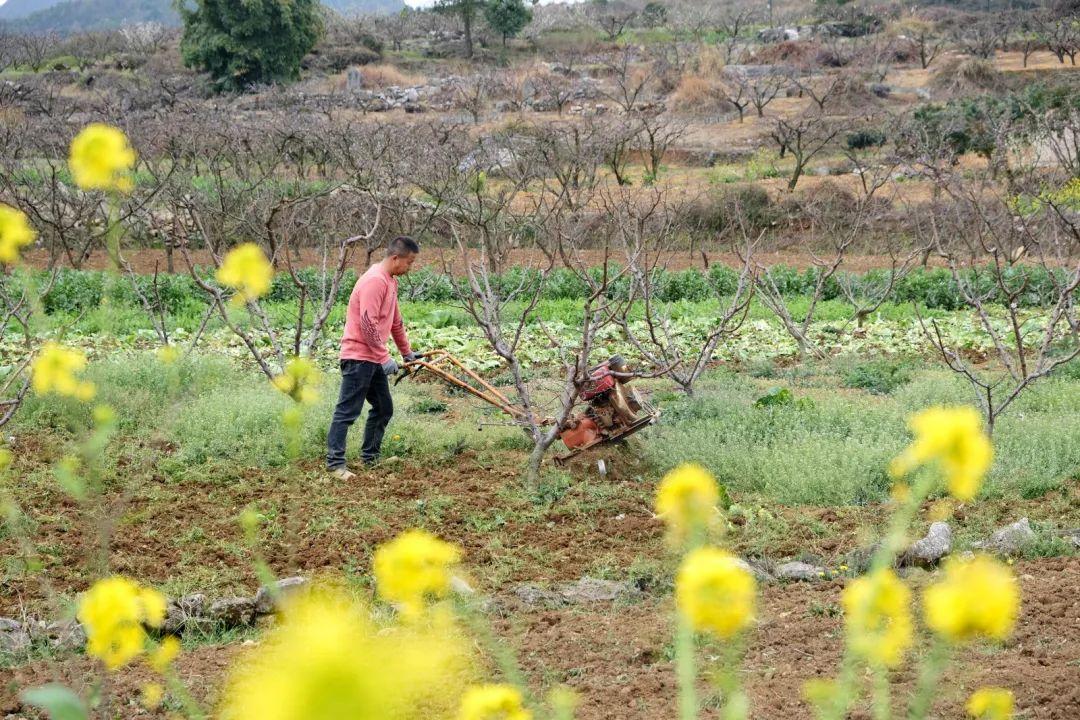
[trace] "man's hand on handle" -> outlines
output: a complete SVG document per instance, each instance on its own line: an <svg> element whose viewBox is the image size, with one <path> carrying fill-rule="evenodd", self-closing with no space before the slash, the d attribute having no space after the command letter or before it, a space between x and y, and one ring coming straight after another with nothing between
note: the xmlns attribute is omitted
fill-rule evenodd
<svg viewBox="0 0 1080 720"><path fill-rule="evenodd" d="M409 363L419 359L422 354L414 351L404 356L403 359L405 363Z"/></svg>
<svg viewBox="0 0 1080 720"><path fill-rule="evenodd" d="M399 369L398 363L391 357L387 362L383 363L381 367L384 373L388 378L398 373Z"/></svg>

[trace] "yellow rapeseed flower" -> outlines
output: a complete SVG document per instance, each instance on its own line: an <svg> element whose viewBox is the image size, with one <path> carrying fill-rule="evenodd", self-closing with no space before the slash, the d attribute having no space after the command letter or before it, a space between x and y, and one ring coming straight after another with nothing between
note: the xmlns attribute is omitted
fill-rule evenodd
<svg viewBox="0 0 1080 720"><path fill-rule="evenodd" d="M319 397L318 389L322 379L318 367L309 359L295 356L285 367L284 372L274 378L272 382L275 387L298 403L305 404L312 404L318 401Z"/></svg>
<svg viewBox="0 0 1080 720"><path fill-rule="evenodd" d="M158 348L155 352L158 361L164 365L173 365L179 360L180 353L176 346L171 344L167 344Z"/></svg>
<svg viewBox="0 0 1080 720"><path fill-rule="evenodd" d="M266 294L271 288L273 277L273 267L259 246L254 243L244 243L229 251L226 255L216 275L218 282L236 291L234 302L242 303L254 300Z"/></svg>
<svg viewBox="0 0 1080 720"><path fill-rule="evenodd" d="M685 556L678 571L675 590L677 607L694 629L712 634L721 639L730 637L743 629L755 618L756 584L753 574L731 553L712 547L703 547L692 551Z"/></svg>
<svg viewBox="0 0 1080 720"><path fill-rule="evenodd" d="M95 386L89 382L80 380L76 377L87 366L87 359L82 351L65 348L52 341L47 341L31 364L32 382L33 389L40 394L54 393L59 395L75 397L84 401L92 399L96 392Z"/></svg>
<svg viewBox="0 0 1080 720"><path fill-rule="evenodd" d="M167 671L180 652L181 646L180 641L174 636L171 635L164 638L156 649L151 652L148 659L151 666L158 673L163 674Z"/></svg>
<svg viewBox="0 0 1080 720"><path fill-rule="evenodd" d="M129 192L133 186L131 171L136 161L136 153L131 147L125 134L117 128L103 124L97 123L86 126L74 139L70 148L69 164L77 186L85 190L101 190Z"/></svg>
<svg viewBox="0 0 1080 720"><path fill-rule="evenodd" d="M234 667L224 688L221 720L383 720L390 718L451 716L460 699L461 689L472 680L471 662L463 640L449 628L397 628L381 631L372 625L368 610L341 593L318 589L287 598L276 626ZM420 707L431 715L415 714Z"/></svg>
<svg viewBox="0 0 1080 720"><path fill-rule="evenodd" d="M936 463L943 473L950 493L959 500L968 501L975 497L992 462L993 448L984 430L982 417L975 408L969 406L929 408L909 418L909 426L915 436L914 441L901 455L894 459L890 467L891 474L898 478L925 464Z"/></svg>
<svg viewBox="0 0 1080 720"><path fill-rule="evenodd" d="M1004 564L984 554L968 560L950 560L946 566L944 579L926 589L923 598L924 614L928 626L939 635L953 642L965 642L979 637L1000 640L1005 638L1011 633L1019 611L1020 597L1018 585L1011 571Z"/></svg>
<svg viewBox="0 0 1080 720"><path fill-rule="evenodd" d="M978 720L1010 720L1013 714L1014 704L1014 697L1012 692L1008 689L993 687L982 687L972 694L966 705L967 713Z"/></svg>
<svg viewBox="0 0 1080 720"><path fill-rule="evenodd" d="M164 695L164 689L159 683L153 682L145 685L142 689L142 705L149 710L155 710L160 704Z"/></svg>
<svg viewBox="0 0 1080 720"><path fill-rule="evenodd" d="M523 707L523 699L521 693L516 687L505 684L487 684L468 688L463 696L457 720L531 720L532 714Z"/></svg>
<svg viewBox="0 0 1080 720"><path fill-rule="evenodd" d="M4 204L0 204L0 264L13 264L19 261L20 249L33 243L36 237L36 233L29 224L27 217L23 212Z"/></svg>
<svg viewBox="0 0 1080 720"><path fill-rule="evenodd" d="M911 609L911 592L890 569L881 569L869 575L854 580L847 585L842 593L849 643L854 652L876 666L895 667L900 664L913 639L913 623Z"/></svg>
<svg viewBox="0 0 1080 720"><path fill-rule="evenodd" d="M114 670L128 663L143 652L147 637L143 625L158 626L164 621L166 605L164 596L152 589L143 587L129 579L119 575L96 582L80 601L77 616L87 632L87 653L103 661L107 669Z"/></svg>
<svg viewBox="0 0 1080 720"><path fill-rule="evenodd" d="M374 554L373 567L379 594L386 601L400 604L407 614L416 615L423 611L427 597L443 597L450 591L453 567L461 560L461 551L455 546L445 542L422 530L410 530L378 548Z"/></svg>
<svg viewBox="0 0 1080 720"><path fill-rule="evenodd" d="M698 532L707 528L715 519L719 493L717 483L709 471L695 464L683 464L668 473L661 482L657 490L655 505L656 512L668 525L670 536L675 542L681 542Z"/></svg>

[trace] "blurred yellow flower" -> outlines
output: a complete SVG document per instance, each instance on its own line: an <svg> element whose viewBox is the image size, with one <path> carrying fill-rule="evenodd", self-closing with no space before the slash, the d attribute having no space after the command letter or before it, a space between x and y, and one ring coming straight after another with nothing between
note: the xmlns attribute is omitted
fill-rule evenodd
<svg viewBox="0 0 1080 720"><path fill-rule="evenodd" d="M692 464L683 464L668 473L661 482L657 490L655 505L656 513L667 523L671 538L677 542L682 542L696 533L707 528L716 517L716 505L719 500L719 492L715 479L707 470L700 466Z"/></svg>
<svg viewBox="0 0 1080 720"><path fill-rule="evenodd" d="M158 361L165 365L170 365L174 364L178 361L180 354L176 346L169 344L158 348L155 352Z"/></svg>
<svg viewBox="0 0 1080 720"><path fill-rule="evenodd" d="M756 584L753 574L731 553L712 547L703 547L692 551L685 556L678 571L675 590L677 607L694 629L712 634L721 639L728 638L743 629L754 619L756 599Z"/></svg>
<svg viewBox="0 0 1080 720"><path fill-rule="evenodd" d="M164 695L164 690L160 683L147 683L142 689L142 703L144 707L150 710L156 709L160 704Z"/></svg>
<svg viewBox="0 0 1080 720"><path fill-rule="evenodd" d="M165 620L166 600L160 593L121 576L114 576L97 581L79 602L77 616L87 632L87 653L102 660L108 670L114 670L128 663L143 652L147 637L143 625L158 626Z"/></svg>
<svg viewBox="0 0 1080 720"><path fill-rule="evenodd" d="M69 163L76 185L85 190L103 190L129 192L133 186L131 171L136 161L136 153L131 147L125 134L117 128L104 124L97 123L86 126L75 138L70 147Z"/></svg>
<svg viewBox="0 0 1080 720"><path fill-rule="evenodd" d="M1019 611L1020 595L1017 583L1011 571L999 561L987 556L978 556L968 560L950 560L946 566L945 578L925 590L923 598L924 614L928 626L936 633L953 642L965 642L979 637L1001 640L1011 633Z"/></svg>
<svg viewBox="0 0 1080 720"><path fill-rule="evenodd" d="M845 613L849 644L854 652L874 666L895 667L900 664L913 639L913 623L911 609L911 592L890 569L881 569L869 575L858 578L847 584L841 597Z"/></svg>
<svg viewBox="0 0 1080 720"><path fill-rule="evenodd" d="M299 357L295 357L287 363L283 373L274 378L272 382L275 387L298 403L305 404L312 404L318 401L319 397L318 389L322 379L320 371L310 359Z"/></svg>
<svg viewBox="0 0 1080 720"><path fill-rule="evenodd" d="M4 470L11 465L13 456L11 452L5 448L0 448L0 471Z"/></svg>
<svg viewBox="0 0 1080 720"><path fill-rule="evenodd" d="M976 409L969 406L929 408L909 418L909 426L915 436L914 441L901 455L894 459L889 472L896 478L902 477L921 465L935 462L944 474L949 491L957 500L968 501L975 497L992 462L993 448L984 430L982 417Z"/></svg>
<svg viewBox="0 0 1080 720"><path fill-rule="evenodd" d="M1014 697L1012 692L1008 689L993 687L982 687L972 694L966 705L967 713L978 720L1010 720L1013 714L1014 706Z"/></svg>
<svg viewBox="0 0 1080 720"><path fill-rule="evenodd" d="M468 688L463 696L457 720L531 720L532 714L524 708L522 695L516 687L505 684L487 684Z"/></svg>
<svg viewBox="0 0 1080 720"><path fill-rule="evenodd" d="M271 288L274 272L271 264L259 246L254 243L246 243L238 246L228 252L217 272L216 279L223 285L235 290L234 302L240 303L252 301L266 294Z"/></svg>
<svg viewBox="0 0 1080 720"><path fill-rule="evenodd" d="M149 662L152 668L158 673L163 674L167 671L180 652L181 646L180 642L175 636L169 635L163 639L157 648L150 653L149 658Z"/></svg>
<svg viewBox="0 0 1080 720"><path fill-rule="evenodd" d="M84 401L92 400L97 390L92 383L80 380L76 377L87 366L87 359L82 351L65 348L52 341L48 341L42 347L38 355L31 364L32 382L33 389L40 394L54 393L65 396L72 396Z"/></svg>
<svg viewBox="0 0 1080 720"><path fill-rule="evenodd" d="M19 261L20 249L33 243L36 237L36 232L32 229L26 216L23 212L4 204L0 203L0 263L13 264Z"/></svg>
<svg viewBox="0 0 1080 720"><path fill-rule="evenodd" d="M835 700L839 692L839 687L836 680L830 679L815 678L807 681L803 684L802 693L804 697L809 703L818 708L826 708Z"/></svg>
<svg viewBox="0 0 1080 720"><path fill-rule="evenodd" d="M464 642L449 627L396 628L380 631L371 624L368 610L339 592L318 589L287 598L277 625L232 669L223 694L221 720L380 720L424 716L415 713L421 707L433 717L449 717L460 701L461 689L472 680L472 663Z"/></svg>
<svg viewBox="0 0 1080 720"><path fill-rule="evenodd" d="M400 604L407 614L416 615L424 610L426 597L444 597L450 590L453 567L461 560L461 551L455 546L445 542L422 530L410 530L378 548L374 554L373 567L379 594L386 601Z"/></svg>

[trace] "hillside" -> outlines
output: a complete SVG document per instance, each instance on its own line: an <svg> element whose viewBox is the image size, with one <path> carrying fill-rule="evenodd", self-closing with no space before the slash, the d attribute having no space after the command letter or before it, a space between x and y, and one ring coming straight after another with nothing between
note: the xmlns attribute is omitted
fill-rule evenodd
<svg viewBox="0 0 1080 720"><path fill-rule="evenodd" d="M114 28L128 23L145 22L157 22L169 25L179 24L179 17L172 6L171 0L9 0L0 9L0 21L8 21L19 30L38 32L51 31L63 33ZM326 0L325 5L340 12L394 12L404 7L402 0Z"/></svg>

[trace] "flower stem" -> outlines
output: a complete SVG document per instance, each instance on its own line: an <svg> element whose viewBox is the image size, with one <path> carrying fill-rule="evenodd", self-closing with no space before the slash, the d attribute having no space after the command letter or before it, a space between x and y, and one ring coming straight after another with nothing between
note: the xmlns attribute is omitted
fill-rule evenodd
<svg viewBox="0 0 1080 720"><path fill-rule="evenodd" d="M697 720L698 704L696 686L696 670L694 640L694 635L689 623L682 613L677 611L678 617L678 625L676 635L675 660L679 694L679 720Z"/></svg>
<svg viewBox="0 0 1080 720"><path fill-rule="evenodd" d="M942 674L950 656L950 649L947 643L939 638L935 638L934 642L923 662L915 695L912 698L908 714L909 720L924 720L930 710Z"/></svg>
<svg viewBox="0 0 1080 720"><path fill-rule="evenodd" d="M878 666L874 670L873 720L890 720L892 715L891 698L891 688L889 683L888 672L885 668Z"/></svg>

